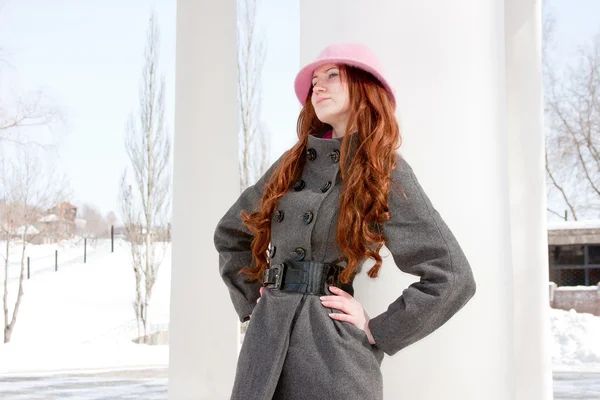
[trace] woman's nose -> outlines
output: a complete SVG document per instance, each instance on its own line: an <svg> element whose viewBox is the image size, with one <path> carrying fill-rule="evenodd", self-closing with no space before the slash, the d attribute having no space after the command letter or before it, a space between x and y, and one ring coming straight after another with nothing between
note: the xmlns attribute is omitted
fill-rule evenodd
<svg viewBox="0 0 600 400"><path fill-rule="evenodd" d="M313 89L313 92L318 93L316 92L323 91L326 89L324 87L318 84L316 84Z"/></svg>

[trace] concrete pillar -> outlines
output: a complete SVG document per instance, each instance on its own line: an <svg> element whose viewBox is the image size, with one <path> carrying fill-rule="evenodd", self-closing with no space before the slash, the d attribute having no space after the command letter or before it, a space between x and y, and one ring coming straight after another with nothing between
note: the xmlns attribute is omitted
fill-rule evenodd
<svg viewBox="0 0 600 400"><path fill-rule="evenodd" d="M508 135L509 141L509 164L512 248L514 283L514 321L516 400L552 399L551 346L548 289L548 248L546 228L546 202L543 118L541 47L541 1L529 0L505 0L506 78Z"/></svg>
<svg viewBox="0 0 600 400"><path fill-rule="evenodd" d="M528 273L513 265L510 214L523 213L511 206L509 197L530 178L535 182L535 197L526 200L526 209L540 214L545 207L538 190L543 177L539 168L539 137L530 141L521 150L535 152L534 158L509 146L507 130L514 127L506 115L506 79L518 71L518 65L505 68L505 3L500 0L474 0L457 3L439 0L434 2L384 1L365 3L357 0L329 1L303 0L301 4L301 64L311 61L323 47L331 42L350 41L366 43L380 56L392 85L396 88L401 129L405 141L402 150L434 205L456 235L472 265L477 283L477 294L466 307L433 334L383 361L385 398L452 399L512 399L523 393L538 393L532 399L543 398L548 376L544 370L526 371L522 378L515 379L516 366L526 359L538 369L546 365L545 351L540 347L526 348L522 337L524 314L515 320L514 301L527 297L525 287L515 285L514 276L543 279L543 274L532 270L547 269L539 252L542 241L543 220L536 215L526 222L535 224L518 240L535 242L536 256L529 257ZM392 257L388 255L379 278L375 281L363 276L356 281L356 296L372 317L381 312L415 279L396 270ZM535 331L528 339L543 332L544 304L536 288L527 312L540 312L529 324ZM510 57L519 57L539 40L536 23L520 36L525 47L508 47ZM518 89L534 91L524 99L530 110L539 110L540 82ZM507 16L507 26L514 26L512 19L533 6L512 1ZM519 167L535 169L525 177L515 175L508 164L519 157ZM531 135L542 135L536 114L527 125ZM528 60L538 64L539 52L530 55ZM514 221L512 229L521 229L523 225ZM529 76L537 79L530 64ZM528 17L535 19L537 14L529 12Z"/></svg>
<svg viewBox="0 0 600 400"><path fill-rule="evenodd" d="M177 0L176 89L175 135L174 146L173 234L170 331L169 399L228 399L232 388L236 362L239 331L237 317L218 273L218 256L213 245L214 226L239 195L236 60L236 1L215 1Z"/></svg>

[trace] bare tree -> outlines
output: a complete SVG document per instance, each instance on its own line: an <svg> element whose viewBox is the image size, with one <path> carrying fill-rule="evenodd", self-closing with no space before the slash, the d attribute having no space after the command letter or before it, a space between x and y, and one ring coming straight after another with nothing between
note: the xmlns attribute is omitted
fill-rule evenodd
<svg viewBox="0 0 600 400"><path fill-rule="evenodd" d="M32 150L19 149L18 156L15 160L4 158L0 161L0 189L1 201L0 227L2 236L6 242L3 256L4 266L3 305L4 319L4 343L9 342L18 317L19 308L24 294L23 285L25 270L26 248L30 241L42 232L34 226L49 206L65 196L67 192L65 181L56 177L53 168L43 166ZM9 305L9 274L11 255L11 243L20 243L18 286L14 306ZM12 307L12 316L9 311Z"/></svg>
<svg viewBox="0 0 600 400"><path fill-rule="evenodd" d="M25 131L31 127L43 127L51 129L56 125L64 122L62 113L56 105L50 104L45 94L40 89L25 95L13 94L9 97L7 93L2 93L0 97L0 145L7 144L11 144L23 147L23 146L34 145L44 148L49 146L39 141L33 140ZM9 54L4 47L0 45L0 78L3 77L2 70L6 67L12 67ZM0 86L2 92L6 92L7 89ZM0 0L0 11L2 8L3 4Z"/></svg>
<svg viewBox="0 0 600 400"><path fill-rule="evenodd" d="M41 234L47 234L37 222L46 209L55 201L68 195L66 179L57 176L54 168L43 166L35 150L51 147L31 134L32 129L46 128L52 130L57 123L62 122L62 114L58 108L48 102L46 95L40 90L25 95L8 93L8 89L1 85L5 67L12 67L9 54L0 43L0 209L0 235L6 240L3 257L4 262L3 291L4 343L9 342L18 317L19 309L24 292L23 287L25 252L29 243ZM15 257L20 253L20 268L17 276L12 276L14 267L10 268L11 256ZM9 280L18 282L14 303L9 300ZM19 246L20 250L16 252L11 244ZM0 10L4 3L0 0ZM11 248L15 255L11 255Z"/></svg>
<svg viewBox="0 0 600 400"><path fill-rule="evenodd" d="M127 236L131 244L131 259L136 281L136 298L133 304L138 324L138 329L143 328L142 342L147 335L148 310L153 288L159 269L164 257L166 244L154 232L165 226L170 205L171 187L170 161L171 143L164 116L164 77L158 78L159 29L153 12L150 17L147 33L147 39L140 91L140 107L137 124L132 114L127 124L125 145L133 171L133 184L129 184L127 178L127 170L123 174L120 185L120 207Z"/></svg>
<svg viewBox="0 0 600 400"><path fill-rule="evenodd" d="M107 222L100 212L97 208L93 206L88 204L84 204L81 208L80 214L79 218L85 221L85 228L83 228L83 233L87 238L96 239L102 237L106 237L107 233L108 226Z"/></svg>
<svg viewBox="0 0 600 400"><path fill-rule="evenodd" d="M257 13L259 4L259 0L238 0L238 22L237 26L238 42L238 91L241 125L242 129L240 140L240 187L242 191L257 180L265 172L269 165L268 151L269 152L268 139L269 133L265 123L260 118L262 90L262 72L266 51L265 41L257 28Z"/></svg>
<svg viewBox="0 0 600 400"><path fill-rule="evenodd" d="M109 211L105 216L105 220L107 225L107 231L110 235L111 232L111 229L116 225L117 219L116 215L113 211Z"/></svg>
<svg viewBox="0 0 600 400"><path fill-rule="evenodd" d="M105 221L106 221L108 227L114 226L116 224L117 218L114 212L113 211L109 211L106 215L105 217Z"/></svg>
<svg viewBox="0 0 600 400"><path fill-rule="evenodd" d="M33 140L30 136L26 134L27 130L33 127L44 127L52 130L55 126L64 122L62 113L58 107L50 103L42 90L38 90L25 95L13 94L9 96L5 93L0 98L0 145L9 144L15 145L21 147L26 147L30 145L34 145L45 148L49 146L39 141ZM0 73L3 65L9 66L8 57L4 50L0 47ZM3 88L3 93L8 89Z"/></svg>
<svg viewBox="0 0 600 400"><path fill-rule="evenodd" d="M567 66L564 71L560 70L548 55L544 55L545 110L546 118L546 169L550 187L564 202L574 220L581 218L598 217L600 209L600 33L593 40L590 46L579 49L579 58L576 66ZM544 51L549 53L548 44L551 39L553 21L551 17L544 30L547 36L545 40ZM560 212L549 208L549 212L562 216Z"/></svg>
<svg viewBox="0 0 600 400"><path fill-rule="evenodd" d="M7 143L20 146L35 145L42 147L49 147L43 143L31 139L24 135L24 129L31 127L45 127L50 128L62 119L62 115L56 106L50 106L45 104L43 92L39 90L26 96L17 98L14 106L14 110L9 110L9 105L0 103L0 143Z"/></svg>
<svg viewBox="0 0 600 400"><path fill-rule="evenodd" d="M140 212L135 210L134 201L135 203L132 185L127 183L126 173L124 173L121 180L120 189L119 204L123 220L124 230L125 236L130 244L130 249L131 263L134 274L135 282L135 297L132 304L137 323L138 332L138 336L145 339L146 335L146 325L144 319L143 273L142 273L144 262L142 255L143 252L141 243L143 243Z"/></svg>

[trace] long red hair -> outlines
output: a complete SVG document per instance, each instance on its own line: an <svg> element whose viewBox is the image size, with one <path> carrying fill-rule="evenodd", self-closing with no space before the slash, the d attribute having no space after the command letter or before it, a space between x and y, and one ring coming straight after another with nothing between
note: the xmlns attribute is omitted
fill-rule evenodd
<svg viewBox="0 0 600 400"><path fill-rule="evenodd" d="M341 177L344 184L340 198L336 237L338 243L348 262L340 276L340 282L348 283L353 279L356 270L365 258L375 259L375 264L368 272L369 277L376 278L383 261L379 252L385 241L379 225L390 218L387 199L391 184L391 172L396 166L395 150L401 146L401 137L394 111L395 105L384 88L374 76L360 69L341 64L339 68L341 77L347 86L351 110L346 131L341 143L340 158ZM310 100L312 93L312 88L297 121L297 132L299 140L284 156L270 178L265 184L259 210L250 214L241 211L243 222L254 235L252 242L253 265L244 268L239 272L248 275L250 281L262 280L262 272L269 266L266 255L271 238L271 221L279 201L300 177L306 158L308 135L320 135L331 129L330 125L322 123L317 116ZM350 133L357 140L351 148Z"/></svg>

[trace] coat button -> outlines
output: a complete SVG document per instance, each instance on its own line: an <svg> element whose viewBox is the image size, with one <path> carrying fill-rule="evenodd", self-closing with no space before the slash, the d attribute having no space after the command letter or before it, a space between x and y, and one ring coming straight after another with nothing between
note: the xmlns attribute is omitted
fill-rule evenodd
<svg viewBox="0 0 600 400"><path fill-rule="evenodd" d="M305 181L301 179L297 181L296 182L294 186L294 190L297 191L301 191L305 186Z"/></svg>
<svg viewBox="0 0 600 400"><path fill-rule="evenodd" d="M316 150L312 148L309 148L307 151L307 157L310 161L314 161L316 159L317 155Z"/></svg>
<svg viewBox="0 0 600 400"><path fill-rule="evenodd" d="M321 187L321 191L324 193L328 191L331 186L331 181L329 181Z"/></svg>
<svg viewBox="0 0 600 400"><path fill-rule="evenodd" d="M311 211L307 211L303 216L303 220L305 224L309 224L313 219L313 213Z"/></svg>
<svg viewBox="0 0 600 400"><path fill-rule="evenodd" d="M283 220L284 216L284 212L280 210L279 210L275 213L274 218L274 220L277 222L281 222Z"/></svg>
<svg viewBox="0 0 600 400"><path fill-rule="evenodd" d="M294 250L294 251L290 253L291 257L298 261L302 261L305 258L306 252L305 248L299 247Z"/></svg>
<svg viewBox="0 0 600 400"><path fill-rule="evenodd" d="M276 251L276 246L272 246L269 251L268 255L271 260L274 256Z"/></svg>
<svg viewBox="0 0 600 400"><path fill-rule="evenodd" d="M340 154L339 150L335 149L329 155L333 163L338 163L339 161Z"/></svg>

